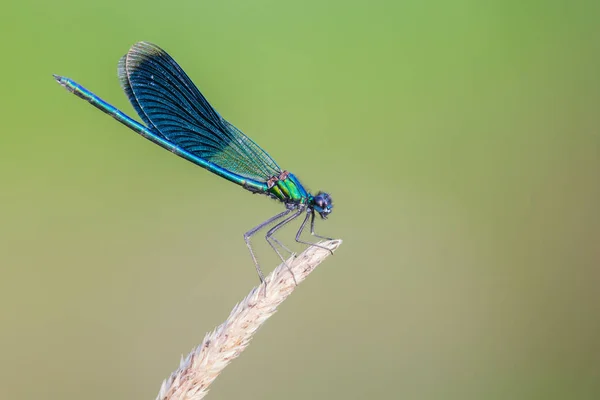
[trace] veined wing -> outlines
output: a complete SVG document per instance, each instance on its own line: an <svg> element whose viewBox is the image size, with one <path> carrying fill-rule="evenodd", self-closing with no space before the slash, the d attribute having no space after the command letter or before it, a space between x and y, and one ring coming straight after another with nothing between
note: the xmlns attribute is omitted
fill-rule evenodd
<svg viewBox="0 0 600 400"><path fill-rule="evenodd" d="M276 163L264 150L238 129L220 116L208 102L182 69L164 50L153 44L145 42L140 42L135 44L119 62L118 73L122 87L140 118L163 137L189 153L246 178L264 182L282 171Z"/></svg>

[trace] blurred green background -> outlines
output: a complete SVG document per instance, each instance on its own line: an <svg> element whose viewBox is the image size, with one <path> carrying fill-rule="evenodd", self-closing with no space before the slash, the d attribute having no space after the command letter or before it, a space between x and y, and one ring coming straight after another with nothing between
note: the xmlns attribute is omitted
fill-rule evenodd
<svg viewBox="0 0 600 400"><path fill-rule="evenodd" d="M2 13L0 176L0 397L6 399L154 399L161 383L202 336L220 322L258 280L242 238L243 232L282 209L277 203L248 193L146 141L56 85L51 73L67 75L133 116L116 76L116 62L136 40L154 41L174 56L220 113L264 147L282 167L296 173L311 190L327 189L335 199L335 213L317 225L321 233L344 239L344 245L310 277L258 334L246 352L217 379L208 399L600 399L600 25L600 4L596 1L302 1L37 1L5 3ZM278 262L261 239L254 242L266 270ZM288 243L293 242L294 227L278 235Z"/></svg>

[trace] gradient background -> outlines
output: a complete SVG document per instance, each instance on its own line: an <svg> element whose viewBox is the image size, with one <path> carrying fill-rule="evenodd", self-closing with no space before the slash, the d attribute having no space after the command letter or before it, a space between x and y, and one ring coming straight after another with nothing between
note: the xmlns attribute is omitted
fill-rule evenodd
<svg viewBox="0 0 600 400"><path fill-rule="evenodd" d="M221 114L266 148L282 167L296 173L311 190L329 190L337 204L333 215L318 225L319 232L344 239L344 245L310 277L258 334L248 350L216 381L208 399L600 399L600 3L596 1L299 1L37 1L5 3L1 16L0 173L0 397L6 399L152 399L180 359L226 316L257 280L241 234L282 209L277 203L249 193L153 145L62 89L52 79L51 73L66 74L133 116L116 76L117 59L138 39L156 42L175 57ZM259 239L256 246L265 270L277 265L275 257ZM294 234L292 227L279 235L289 244Z"/></svg>

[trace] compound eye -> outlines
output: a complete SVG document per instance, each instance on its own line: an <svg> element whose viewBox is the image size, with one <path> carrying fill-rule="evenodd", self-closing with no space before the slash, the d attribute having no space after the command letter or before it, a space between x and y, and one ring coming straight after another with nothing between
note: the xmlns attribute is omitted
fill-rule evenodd
<svg viewBox="0 0 600 400"><path fill-rule="evenodd" d="M315 204L319 207L321 208L325 208L326 204L325 198L324 200L323 197L319 196L318 196L316 197L315 198Z"/></svg>

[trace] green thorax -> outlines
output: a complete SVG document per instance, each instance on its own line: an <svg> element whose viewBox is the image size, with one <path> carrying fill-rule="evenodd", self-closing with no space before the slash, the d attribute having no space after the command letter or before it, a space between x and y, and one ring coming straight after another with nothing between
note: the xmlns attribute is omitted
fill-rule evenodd
<svg viewBox="0 0 600 400"><path fill-rule="evenodd" d="M306 203L309 201L310 195L305 189L298 179L292 174L286 171L284 171L279 177L275 177L269 180L268 184L269 186L268 193L283 202Z"/></svg>

